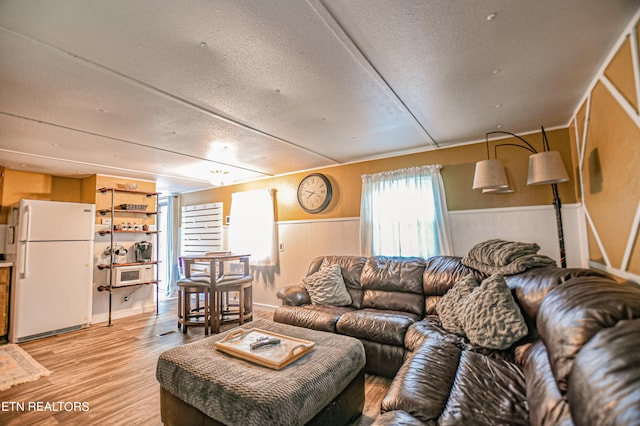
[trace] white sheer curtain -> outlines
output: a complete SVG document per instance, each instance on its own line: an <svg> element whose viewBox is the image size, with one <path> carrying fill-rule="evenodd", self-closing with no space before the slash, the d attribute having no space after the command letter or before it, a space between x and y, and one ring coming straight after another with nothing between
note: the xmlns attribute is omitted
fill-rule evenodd
<svg viewBox="0 0 640 426"><path fill-rule="evenodd" d="M412 256L426 257L452 254L444 188L440 172L441 165L426 165L362 176L363 185L362 190L360 225L361 229L361 251L363 255Z"/></svg>
<svg viewBox="0 0 640 426"><path fill-rule="evenodd" d="M271 266L275 264L277 255L276 246L275 221L274 211L273 190L269 189L264 189L243 192L233 193L230 210L231 223L229 229L229 235L228 248L235 253L251 254L250 263L255 266Z"/></svg>
<svg viewBox="0 0 640 426"><path fill-rule="evenodd" d="M168 229L166 233L167 249L167 266L168 282L171 284L166 287L166 297L175 297L177 294L177 287L176 283L180 278L180 271L178 258L180 254L180 237L179 233L180 229L181 215L180 197L176 195L167 196L167 217Z"/></svg>

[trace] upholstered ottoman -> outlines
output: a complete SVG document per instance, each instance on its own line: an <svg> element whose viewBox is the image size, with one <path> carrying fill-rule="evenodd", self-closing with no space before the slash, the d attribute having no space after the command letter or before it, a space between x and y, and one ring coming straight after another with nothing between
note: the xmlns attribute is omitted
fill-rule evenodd
<svg viewBox="0 0 640 426"><path fill-rule="evenodd" d="M247 329L256 328L315 342L313 350L296 361L280 370L263 367L216 350L215 343L237 328L200 341L166 351L159 356L156 375L161 387L161 414L163 423L167 425L195 425L216 424L239 425L260 425L345 424L359 417L364 405L364 374L365 356L363 346L359 340L349 337L282 324L266 320L257 320L238 328Z"/></svg>

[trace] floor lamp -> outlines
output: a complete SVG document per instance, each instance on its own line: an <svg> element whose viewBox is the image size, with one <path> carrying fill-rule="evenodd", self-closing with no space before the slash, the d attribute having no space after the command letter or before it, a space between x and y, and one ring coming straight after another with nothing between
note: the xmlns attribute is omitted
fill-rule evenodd
<svg viewBox="0 0 640 426"><path fill-rule="evenodd" d="M542 126L543 146L543 151L539 152L528 142L521 137L512 133L504 131L494 131L486 133L487 160L477 161L474 176L473 189L482 189L483 193L502 193L513 192L504 167L497 157L497 148L501 146L513 146L525 149L533 153L529 157L529 163L527 185L551 184L553 195L553 203L555 210L561 265L566 268L566 261L563 226L561 211L561 203L558 192L557 183L568 181L569 177L559 152L550 150L546 132ZM525 144L511 143L495 144L494 149L494 159L490 160L488 136L494 134L506 134L514 137Z"/></svg>

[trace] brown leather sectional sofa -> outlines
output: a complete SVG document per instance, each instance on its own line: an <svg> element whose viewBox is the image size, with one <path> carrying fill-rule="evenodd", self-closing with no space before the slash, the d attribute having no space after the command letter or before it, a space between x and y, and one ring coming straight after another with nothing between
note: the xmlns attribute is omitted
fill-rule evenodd
<svg viewBox="0 0 640 426"><path fill-rule="evenodd" d="M472 344L465 338L446 331L437 316L436 305L439 299L461 279L472 273L479 281L487 276L463 265L458 257L437 256L429 259L389 257L324 256L314 260L307 271L308 276L318 271L321 265L339 264L352 302L349 306L338 307L312 304L304 286L296 285L281 289L278 295L283 304L274 313L274 321L347 335L360 339L365 347L368 372L394 378L375 424L380 425L458 424L640 425L640 288L633 284L621 284L594 270L547 267L534 268L505 278L528 326L528 335L505 350L489 349Z"/></svg>

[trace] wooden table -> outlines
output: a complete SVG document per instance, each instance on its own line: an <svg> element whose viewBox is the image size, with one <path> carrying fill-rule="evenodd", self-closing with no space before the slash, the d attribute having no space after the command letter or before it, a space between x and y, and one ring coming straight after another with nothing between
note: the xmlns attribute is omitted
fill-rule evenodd
<svg viewBox="0 0 640 426"><path fill-rule="evenodd" d="M239 293L239 320L240 324L252 316L251 297L249 305L250 313L245 314L245 291L252 292L252 278L250 272L249 264L250 254L222 253L224 254L196 255L188 255L180 257L183 263L186 278L191 278L191 268L194 263L209 263L211 314L212 321L210 321L211 333L218 333L220 328L222 312L220 306L221 288L234 288L237 284ZM240 262L243 266L243 271L241 274L235 273L225 273L225 265L229 262Z"/></svg>

